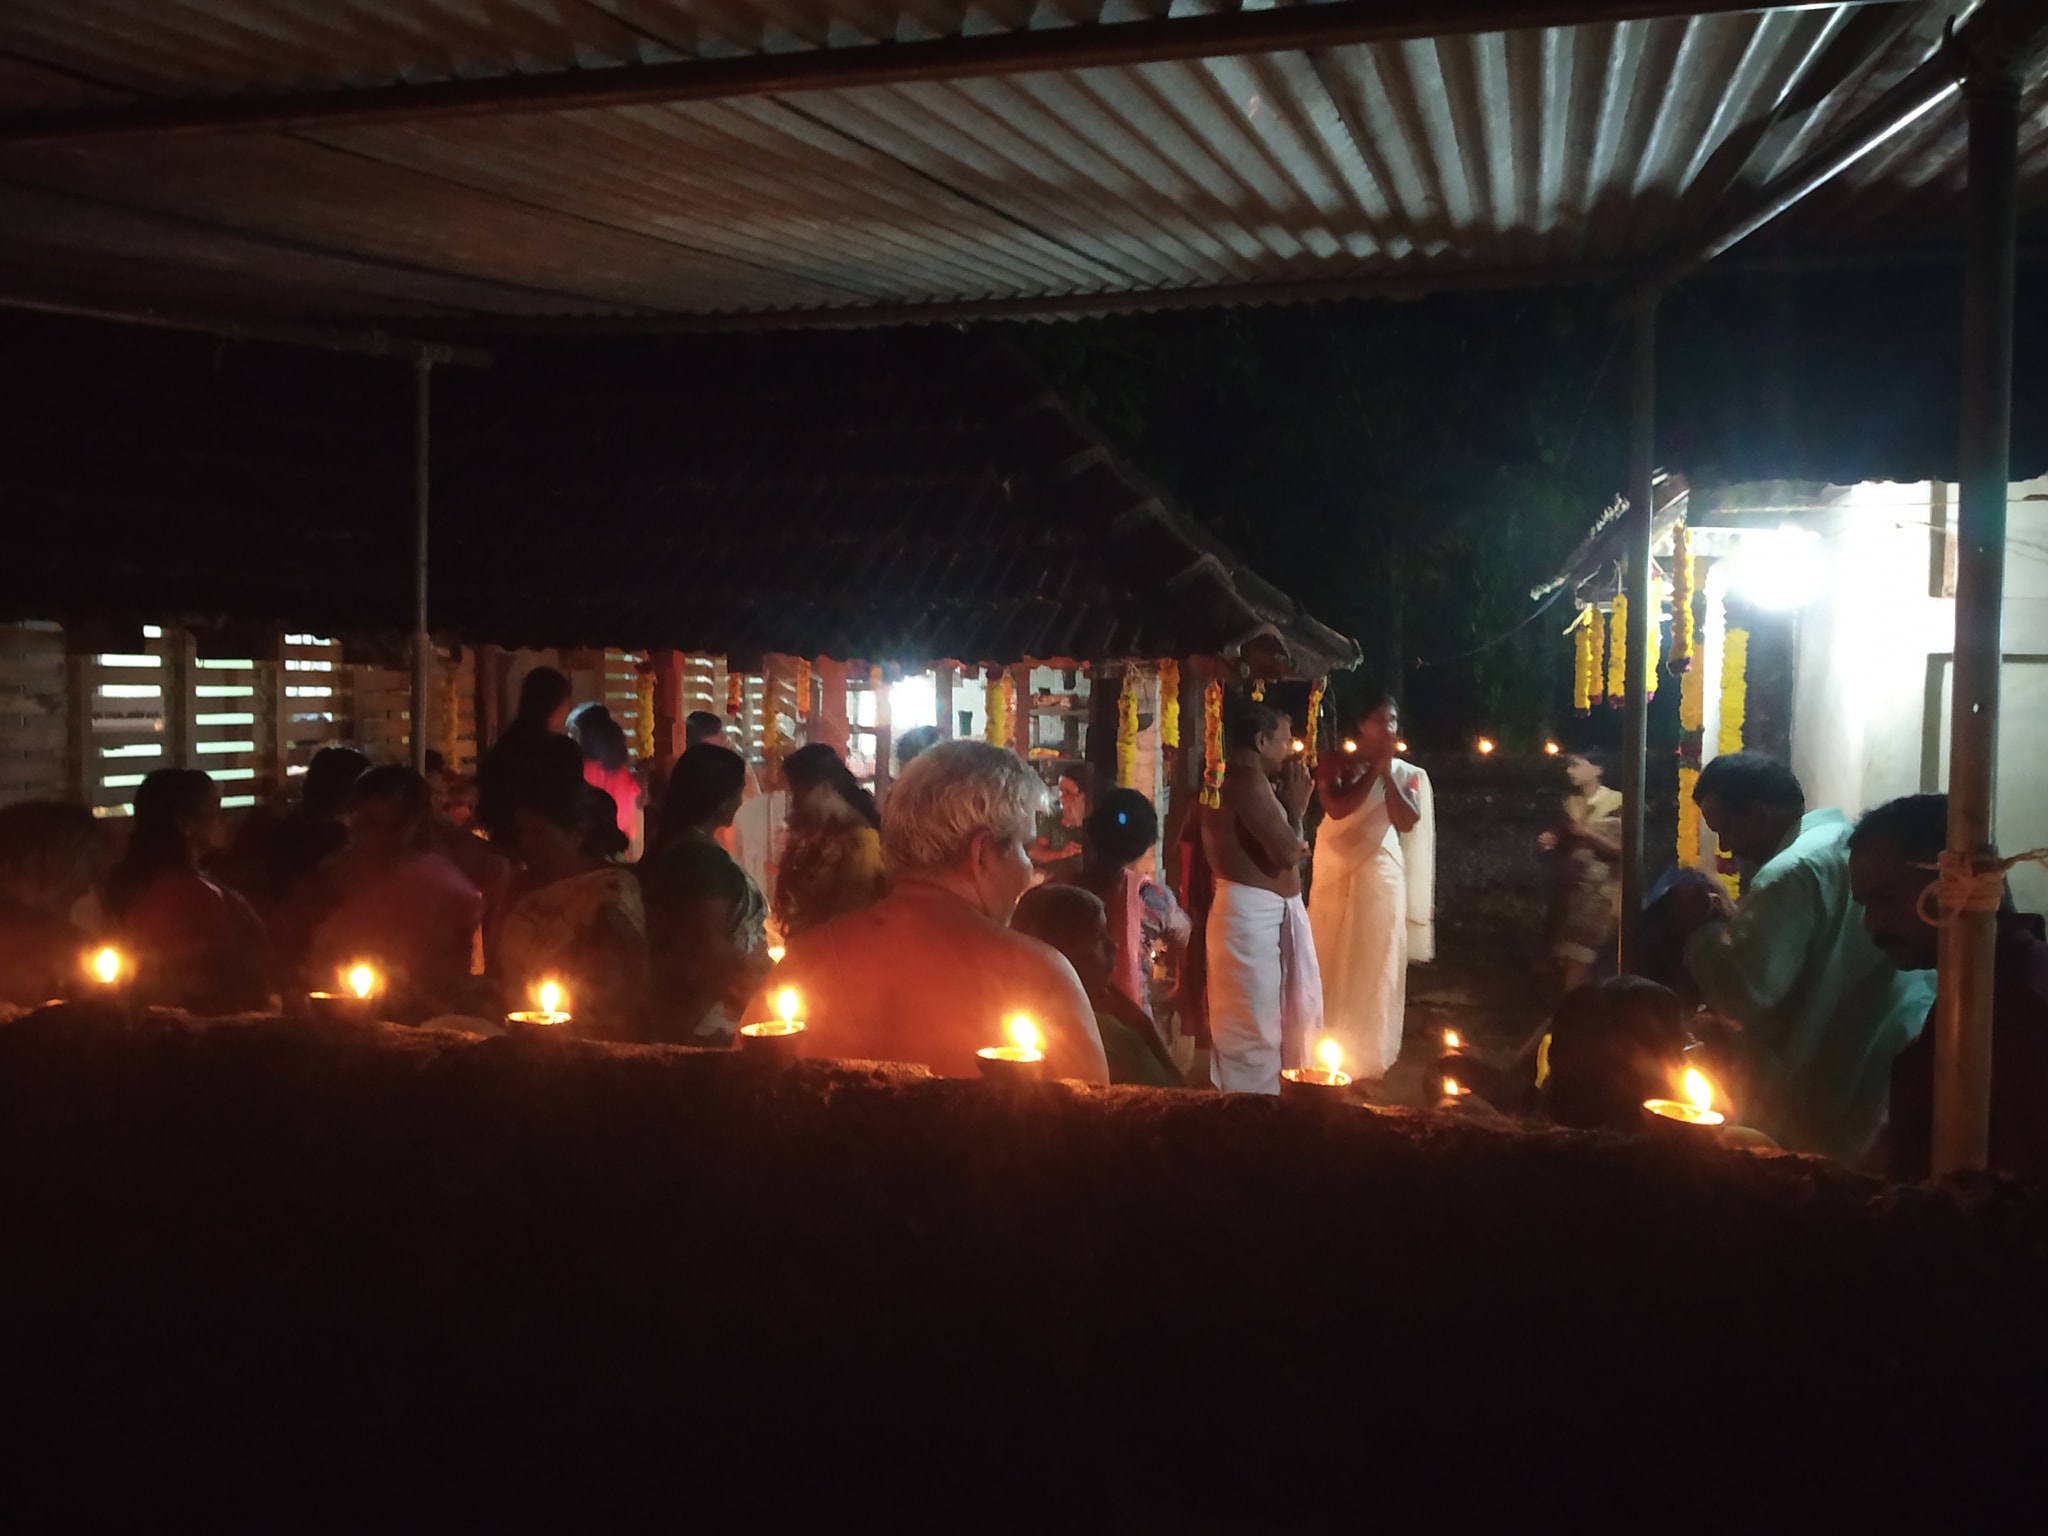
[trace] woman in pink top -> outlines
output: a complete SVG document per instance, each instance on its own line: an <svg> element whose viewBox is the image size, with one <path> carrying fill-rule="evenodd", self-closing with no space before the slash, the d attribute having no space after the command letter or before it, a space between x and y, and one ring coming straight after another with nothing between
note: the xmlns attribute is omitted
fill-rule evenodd
<svg viewBox="0 0 2048 1536"><path fill-rule="evenodd" d="M264 1007L269 997L263 928L244 898L208 880L201 870L226 842L218 790L205 772L191 769L162 769L150 774L138 790L128 847L107 880L107 907L135 961L138 993L146 1001L203 1012L230 1012Z"/></svg>
<svg viewBox="0 0 2048 1536"><path fill-rule="evenodd" d="M578 708L569 719L569 732L581 748L585 781L610 795L616 804L618 829L628 838L628 860L637 859L641 851L641 789L625 733L602 703L591 703Z"/></svg>
<svg viewBox="0 0 2048 1536"><path fill-rule="evenodd" d="M1158 815L1147 797L1135 790L1118 788L1104 795L1085 823L1086 851L1081 870L1074 882L1094 893L1104 903L1115 953L1112 977L1114 986L1152 1016L1150 992L1151 955L1155 944L1165 943L1180 951L1191 934L1191 923L1170 892L1133 867L1157 845Z"/></svg>

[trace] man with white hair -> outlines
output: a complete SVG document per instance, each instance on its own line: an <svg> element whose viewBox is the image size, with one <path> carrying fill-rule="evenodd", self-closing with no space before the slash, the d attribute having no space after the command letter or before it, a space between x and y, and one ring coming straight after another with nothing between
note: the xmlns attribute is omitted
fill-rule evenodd
<svg viewBox="0 0 2048 1536"><path fill-rule="evenodd" d="M1107 1064L1089 1000L1069 962L1051 947L1007 927L1015 904L1034 879L1030 853L1045 789L1033 771L1011 751L976 741L941 744L916 757L891 789L881 835L893 891L878 903L795 937L770 985L797 989L809 1027L809 1055L923 1063L942 1076L975 1076L980 1047L1008 1044L1007 1021L1021 1012L1038 1025L1050 1075L1106 1083Z"/></svg>

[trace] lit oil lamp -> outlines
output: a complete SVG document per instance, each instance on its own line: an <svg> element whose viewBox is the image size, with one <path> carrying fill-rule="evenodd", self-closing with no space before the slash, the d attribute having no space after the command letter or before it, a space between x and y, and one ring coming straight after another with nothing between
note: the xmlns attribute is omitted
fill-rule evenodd
<svg viewBox="0 0 2048 1536"><path fill-rule="evenodd" d="M777 944L768 946L767 955L772 964L779 965L782 961L786 953L785 945Z"/></svg>
<svg viewBox="0 0 2048 1536"><path fill-rule="evenodd" d="M1301 755L1305 753L1306 749L1306 744L1304 740L1300 738L1294 738L1292 741L1292 752L1296 755Z"/></svg>
<svg viewBox="0 0 2048 1536"><path fill-rule="evenodd" d="M1475 748L1480 756L1491 756L1497 749L1497 743L1491 738L1482 736L1475 741Z"/></svg>
<svg viewBox="0 0 2048 1536"><path fill-rule="evenodd" d="M87 968L89 975L102 986L111 988L119 984L126 969L124 960L120 952L111 947L103 947L88 959Z"/></svg>
<svg viewBox="0 0 2048 1536"><path fill-rule="evenodd" d="M1696 1068L1686 1068L1682 1081L1683 1100L1652 1098L1643 1103L1645 1127L1653 1134L1719 1143L1726 1117L1712 1107L1714 1094L1710 1080Z"/></svg>
<svg viewBox="0 0 2048 1536"><path fill-rule="evenodd" d="M1452 1028L1446 1028L1442 1034L1443 1054L1449 1056L1463 1051L1464 1044L1460 1032Z"/></svg>
<svg viewBox="0 0 2048 1536"><path fill-rule="evenodd" d="M537 1009L507 1013L506 1020L508 1029L517 1033L551 1032L565 1028L573 1018L566 1008L567 997L558 982L550 979L539 984L534 993Z"/></svg>
<svg viewBox="0 0 2048 1536"><path fill-rule="evenodd" d="M383 988L383 979L372 966L359 962L341 972L339 989L333 992L316 991L308 995L309 1012L317 1019L368 1020L374 1016L376 1001Z"/></svg>
<svg viewBox="0 0 2048 1536"><path fill-rule="evenodd" d="M82 966L90 997L97 1002L112 1005L119 1011L126 1012L132 1009L134 1002L134 972L126 957L110 945L82 958Z"/></svg>
<svg viewBox="0 0 2048 1536"><path fill-rule="evenodd" d="M1454 1106L1470 1095L1471 1090L1459 1080L1453 1077L1446 1076L1441 1081L1440 1091L1442 1104L1446 1106Z"/></svg>
<svg viewBox="0 0 2048 1536"><path fill-rule="evenodd" d="M1397 754L1406 754L1409 750L1409 744L1404 740L1397 740L1394 743L1394 748Z"/></svg>
<svg viewBox="0 0 2048 1536"><path fill-rule="evenodd" d="M1349 1075L1341 1071L1343 1056L1341 1048L1334 1038L1326 1037L1317 1049L1318 1068L1288 1068L1281 1072L1281 1098L1329 1101L1341 1096L1351 1082Z"/></svg>
<svg viewBox="0 0 2048 1536"><path fill-rule="evenodd" d="M796 1017L800 1010L799 994L793 989L784 988L777 994L774 1005L779 1020L742 1026L738 1032L737 1044L741 1050L750 1054L781 1059L795 1059L801 1052L806 1023Z"/></svg>
<svg viewBox="0 0 2048 1536"><path fill-rule="evenodd" d="M1356 739L1347 739L1342 743L1342 748L1345 753L1355 755L1359 749Z"/></svg>
<svg viewBox="0 0 2048 1536"><path fill-rule="evenodd" d="M1560 755L1561 751L1560 744L1552 739L1545 742L1544 751L1546 755L1554 757Z"/></svg>
<svg viewBox="0 0 2048 1536"><path fill-rule="evenodd" d="M994 1080L1015 1082L1036 1081L1042 1078L1045 1059L1042 1049L1042 1037L1034 1022L1027 1016L1019 1014L1010 1019L1007 1027L1014 1044L1010 1046L982 1048L977 1053L979 1069L983 1077Z"/></svg>

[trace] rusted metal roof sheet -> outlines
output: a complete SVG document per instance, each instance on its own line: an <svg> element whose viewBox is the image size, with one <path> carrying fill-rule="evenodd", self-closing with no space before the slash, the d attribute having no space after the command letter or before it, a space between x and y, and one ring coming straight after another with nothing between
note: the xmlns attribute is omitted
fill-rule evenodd
<svg viewBox="0 0 2048 1536"><path fill-rule="evenodd" d="M371 317L676 316L1220 289L1268 292L1410 273L1600 270L1653 259L1795 157L1929 54L1954 6L1884 3L1662 18L1204 60L659 105L342 127L0 147L0 281L227 308ZM165 0L14 0L0 11L0 118L47 109L577 71L1168 14L1159 3L742 0L430 0ZM1874 242L1921 244L1961 184L1961 109L1952 100L1844 175L1763 237L1774 251ZM2026 127L2025 175L2048 186L2048 112L2034 110Z"/></svg>

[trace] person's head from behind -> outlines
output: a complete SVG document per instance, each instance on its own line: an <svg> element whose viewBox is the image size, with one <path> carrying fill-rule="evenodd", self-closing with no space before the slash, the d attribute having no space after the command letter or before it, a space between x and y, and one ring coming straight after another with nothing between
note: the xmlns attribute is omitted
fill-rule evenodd
<svg viewBox="0 0 2048 1536"><path fill-rule="evenodd" d="M1057 785L1061 822L1066 827L1079 827L1084 824L1088 799L1087 788L1083 778L1084 770L1078 767L1060 774Z"/></svg>
<svg viewBox="0 0 2048 1536"><path fill-rule="evenodd" d="M515 818L519 854L530 870L544 880L557 880L589 870L626 852L630 841L617 824L617 803L609 793L579 780L550 785L516 807Z"/></svg>
<svg viewBox="0 0 2048 1536"><path fill-rule="evenodd" d="M941 741L942 734L938 725L914 727L905 731L896 741L896 754L899 771Z"/></svg>
<svg viewBox="0 0 2048 1536"><path fill-rule="evenodd" d="M1587 795L1602 784L1608 767L1608 760L1605 753L1596 748L1564 753L1562 761L1565 774L1570 787L1580 795Z"/></svg>
<svg viewBox="0 0 2048 1536"><path fill-rule="evenodd" d="M1703 819L1727 851L1754 868L1769 862L1797 830L1805 809L1804 791L1788 766L1760 753L1744 751L1715 757L1702 769L1692 794Z"/></svg>
<svg viewBox="0 0 2048 1536"><path fill-rule="evenodd" d="M539 666L527 673L522 681L517 716L519 721L530 726L542 726L554 733L562 732L566 724L574 686L567 676L553 667Z"/></svg>
<svg viewBox="0 0 2048 1536"><path fill-rule="evenodd" d="M1400 726L1399 703L1390 695L1384 695L1361 715L1351 738L1357 741L1360 756L1368 760L1376 760L1396 753Z"/></svg>
<svg viewBox="0 0 2048 1536"><path fill-rule="evenodd" d="M1051 946L1068 960L1090 998L1099 997L1111 984L1115 953L1103 902L1096 895L1078 886L1046 883L1026 891L1016 905L1010 927Z"/></svg>
<svg viewBox="0 0 2048 1536"><path fill-rule="evenodd" d="M1226 748L1232 760L1253 761L1269 776L1279 773L1293 750L1289 719L1284 713L1246 695L1239 699L1226 716L1224 722Z"/></svg>
<svg viewBox="0 0 2048 1536"><path fill-rule="evenodd" d="M367 756L355 748L344 746L328 746L316 752L308 764L302 787L302 804L305 815L318 820L339 820L343 815L351 787L371 766Z"/></svg>
<svg viewBox="0 0 2048 1536"><path fill-rule="evenodd" d="M729 746L725 736L725 722L717 715L707 711L693 711L685 719L685 749L709 742Z"/></svg>
<svg viewBox="0 0 2048 1536"><path fill-rule="evenodd" d="M891 791L889 817L883 829L884 858L894 879L941 884L998 922L1006 922L1034 876L1031 854L1038 816L1045 803L1045 787L1036 773L1010 750L982 742L959 741L938 745L912 763Z"/></svg>
<svg viewBox="0 0 2048 1536"><path fill-rule="evenodd" d="M664 812L667 827L678 833L690 828L708 834L731 824L741 807L746 781L746 764L733 751L706 741L690 747L677 759L669 776Z"/></svg>
<svg viewBox="0 0 2048 1536"><path fill-rule="evenodd" d="M1639 977L1623 976L1573 990L1560 1003L1552 1020L1548 1053L1549 1076L1544 1089L1545 1107L1554 1123L1574 1128L1632 1130L1641 1124L1641 1105L1647 1098L1668 1096L1673 1090L1688 1042L1678 998L1669 989Z"/></svg>
<svg viewBox="0 0 2048 1536"><path fill-rule="evenodd" d="M881 822L872 797L860 784L839 754L829 745L816 743L799 748L783 761L783 773L793 810L813 819L843 819L843 813L850 813L876 828Z"/></svg>
<svg viewBox="0 0 2048 1536"><path fill-rule="evenodd" d="M197 769L160 769L148 775L136 792L130 849L142 842L167 854L176 853L195 866L225 845L226 831L218 789L209 775Z"/></svg>
<svg viewBox="0 0 2048 1536"><path fill-rule="evenodd" d="M0 901L48 916L61 917L88 894L106 862L106 844L101 823L84 807L68 803L31 801L0 808Z"/></svg>
<svg viewBox="0 0 2048 1536"><path fill-rule="evenodd" d="M393 863L421 847L431 809L431 794L427 781L409 768L394 765L373 768L356 781L349 793L346 816L351 849L375 862Z"/></svg>
<svg viewBox="0 0 2048 1536"><path fill-rule="evenodd" d="M1900 969L1934 969L1938 959L1938 930L1921 913L1922 896L1937 877L1936 863L1947 845L1948 802L1944 794L1920 794L1893 800L1865 814L1848 842L1851 895L1863 907L1863 928Z"/></svg>
<svg viewBox="0 0 2048 1536"><path fill-rule="evenodd" d="M593 702L579 707L569 716L568 726L586 761L596 761L605 771L616 772L626 767L631 759L631 751L624 731L603 703Z"/></svg>
<svg viewBox="0 0 2048 1536"><path fill-rule="evenodd" d="M1085 830L1096 864L1122 869L1135 863L1155 848L1159 829L1156 810L1148 797L1135 789L1117 788L1105 795L1087 820Z"/></svg>

